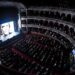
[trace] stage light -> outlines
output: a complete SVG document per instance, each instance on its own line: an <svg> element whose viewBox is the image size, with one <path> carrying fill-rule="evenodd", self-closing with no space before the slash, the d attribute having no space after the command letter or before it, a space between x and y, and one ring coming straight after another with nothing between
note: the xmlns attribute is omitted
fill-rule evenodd
<svg viewBox="0 0 75 75"><path fill-rule="evenodd" d="M75 55L75 49L72 50L73 55Z"/></svg>

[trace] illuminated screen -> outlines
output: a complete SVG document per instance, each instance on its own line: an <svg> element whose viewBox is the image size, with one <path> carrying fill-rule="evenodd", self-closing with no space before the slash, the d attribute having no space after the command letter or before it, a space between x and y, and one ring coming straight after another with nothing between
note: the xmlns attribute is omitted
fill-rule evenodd
<svg viewBox="0 0 75 75"><path fill-rule="evenodd" d="M18 10L19 9L13 6L9 7L8 6L6 7L0 7L0 41L3 42L9 39L10 39L15 36L19 34L20 34L21 25L20 20L21 22L19 15L17 14L19 14Z"/></svg>
<svg viewBox="0 0 75 75"><path fill-rule="evenodd" d="M14 36L18 35L19 33L18 29L17 31L15 31L15 27L16 27L14 23L14 21L9 21L11 22L2 23L0 26L0 40L5 41L8 39L12 38Z"/></svg>
<svg viewBox="0 0 75 75"><path fill-rule="evenodd" d="M14 22L12 21L10 22L9 22L1 24L2 35L3 34L7 35L14 32Z"/></svg>

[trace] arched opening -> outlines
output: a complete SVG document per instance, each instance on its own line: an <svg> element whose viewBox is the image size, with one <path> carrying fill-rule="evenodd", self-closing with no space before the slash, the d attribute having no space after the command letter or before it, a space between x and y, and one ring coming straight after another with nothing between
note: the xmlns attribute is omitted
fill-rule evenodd
<svg viewBox="0 0 75 75"><path fill-rule="evenodd" d="M68 14L66 18L67 21L71 21L71 14Z"/></svg>
<svg viewBox="0 0 75 75"><path fill-rule="evenodd" d="M58 27L58 22L55 22L54 25L55 29L59 28Z"/></svg>
<svg viewBox="0 0 75 75"><path fill-rule="evenodd" d="M44 16L44 12L46 11L40 11L40 15L39 16L43 17Z"/></svg>
<svg viewBox="0 0 75 75"><path fill-rule="evenodd" d="M52 10L50 13L50 17L49 15L50 18L54 18L54 12Z"/></svg>
<svg viewBox="0 0 75 75"><path fill-rule="evenodd" d="M64 25L63 24L59 24L59 27L58 27L62 32L64 29Z"/></svg>
<svg viewBox="0 0 75 75"><path fill-rule="evenodd" d="M47 26L48 25L48 21L45 20L43 23L44 26Z"/></svg>
<svg viewBox="0 0 75 75"><path fill-rule="evenodd" d="M50 27L54 27L54 23L51 21L49 21L48 26Z"/></svg>
<svg viewBox="0 0 75 75"><path fill-rule="evenodd" d="M72 18L72 22L75 23L75 14Z"/></svg>
<svg viewBox="0 0 75 75"><path fill-rule="evenodd" d="M34 10L34 16L39 16L39 14L40 14L38 10Z"/></svg>
<svg viewBox="0 0 75 75"><path fill-rule="evenodd" d="M69 34L69 29L68 25L65 25L65 28L64 26L66 34Z"/></svg>
<svg viewBox="0 0 75 75"><path fill-rule="evenodd" d="M39 24L42 25L43 25L44 20L43 22L43 20L39 20Z"/></svg>
<svg viewBox="0 0 75 75"><path fill-rule="evenodd" d="M62 13L61 16L61 20L66 20L66 17L65 13Z"/></svg>
<svg viewBox="0 0 75 75"><path fill-rule="evenodd" d="M57 10L57 12L55 12L55 18L60 19L60 14Z"/></svg>

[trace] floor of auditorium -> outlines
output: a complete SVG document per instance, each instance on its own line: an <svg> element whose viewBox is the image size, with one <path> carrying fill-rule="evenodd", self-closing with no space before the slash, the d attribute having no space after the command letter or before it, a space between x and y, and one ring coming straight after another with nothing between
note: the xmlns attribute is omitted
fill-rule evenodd
<svg viewBox="0 0 75 75"><path fill-rule="evenodd" d="M68 59L68 55L66 51L68 51L65 48L65 47L55 40L44 35L39 33L38 34L36 33L31 33L29 34L23 34L21 37L21 35L17 37L16 38L15 36L16 40L15 39L8 44L3 47L1 51L0 49L0 65L2 65L9 69L9 70L13 70L18 72L21 73L29 75L62 75L67 71L69 71Z"/></svg>

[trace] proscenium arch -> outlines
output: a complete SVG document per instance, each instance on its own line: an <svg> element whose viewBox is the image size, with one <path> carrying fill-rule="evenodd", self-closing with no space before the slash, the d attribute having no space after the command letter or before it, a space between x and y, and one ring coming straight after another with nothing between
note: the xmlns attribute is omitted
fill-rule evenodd
<svg viewBox="0 0 75 75"><path fill-rule="evenodd" d="M26 8L22 3L18 2L5 1L0 1L0 7L7 7L8 5L8 7L12 6L17 8L18 10L21 9L26 9Z"/></svg>

